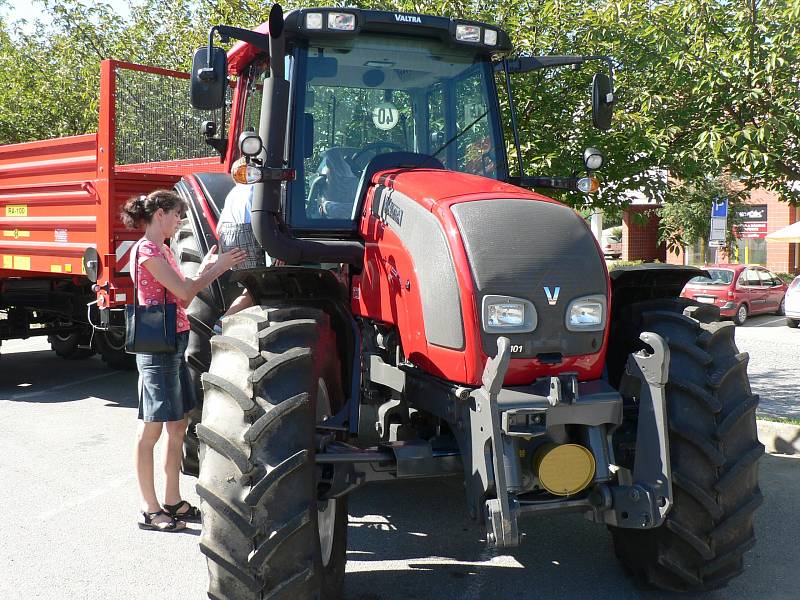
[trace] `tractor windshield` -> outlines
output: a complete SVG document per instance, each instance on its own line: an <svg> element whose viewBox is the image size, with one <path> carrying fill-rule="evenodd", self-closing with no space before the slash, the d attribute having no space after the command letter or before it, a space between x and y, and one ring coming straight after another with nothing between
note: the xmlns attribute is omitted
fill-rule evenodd
<svg viewBox="0 0 800 600"><path fill-rule="evenodd" d="M506 160L500 131L492 64L487 57L470 48L455 48L435 40L385 35L362 34L354 38L326 41L324 47L312 43L296 50L293 89L292 165L297 171L297 179L290 187L289 223L297 229L352 229L356 220L355 194L362 173L369 160L381 153L405 151L435 156L449 169L502 179L506 173Z"/></svg>

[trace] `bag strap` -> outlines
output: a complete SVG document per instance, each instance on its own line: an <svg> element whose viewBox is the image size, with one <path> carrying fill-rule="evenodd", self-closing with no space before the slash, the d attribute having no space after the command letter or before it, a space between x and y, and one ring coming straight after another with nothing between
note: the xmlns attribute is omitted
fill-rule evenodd
<svg viewBox="0 0 800 600"><path fill-rule="evenodd" d="M141 243L146 238L142 237L136 244L135 249L133 278L134 288L134 304L138 304L138 285L137 280L139 267L138 258L138 254ZM167 302L167 288L162 284L164 291L164 305L166 308ZM159 253L163 256L161 249L159 249ZM166 331L166 323L165 325L165 333Z"/></svg>

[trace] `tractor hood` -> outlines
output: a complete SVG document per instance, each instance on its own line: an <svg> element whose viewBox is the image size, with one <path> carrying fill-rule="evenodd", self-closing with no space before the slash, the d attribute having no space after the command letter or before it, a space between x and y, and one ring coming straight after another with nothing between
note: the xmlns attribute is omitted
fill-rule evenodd
<svg viewBox="0 0 800 600"><path fill-rule="evenodd" d="M607 270L598 245L586 223L573 209L536 193L487 178L450 171L417 169L384 171L374 177L375 190L369 212L397 237L408 256L416 279L425 338L429 345L463 352L468 361L471 355L481 357L468 373L480 373L486 357L497 354L497 339L502 335L511 340L513 361L506 384L526 384L554 369L573 368L585 377L598 376L608 319L609 289ZM487 326L488 306L505 298L526 304L528 331L503 331ZM575 302L591 298L603 304L604 316L602 326L593 328L571 326L569 315ZM442 365L433 372L444 374L446 367Z"/></svg>

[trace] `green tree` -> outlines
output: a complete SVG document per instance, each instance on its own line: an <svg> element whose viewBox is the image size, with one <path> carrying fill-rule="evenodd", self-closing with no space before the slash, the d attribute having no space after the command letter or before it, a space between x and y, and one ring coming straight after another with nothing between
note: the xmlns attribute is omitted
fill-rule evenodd
<svg viewBox="0 0 800 600"><path fill-rule="evenodd" d="M660 201L670 192L653 173L663 169L688 185L727 172L748 187L767 187L788 200L800 203L800 187L792 187L800 178L800 96L796 65L800 59L800 0L599 0L593 3L561 0L356 0L350 4L364 7L472 18L501 25L511 36L517 52L524 54L605 54L615 57L617 99L614 125L608 133L592 129L588 90L594 65L578 70L543 71L514 77L514 97L517 105L524 163L529 174L570 174L580 170L583 147L598 146L607 157L602 192L588 199L588 203L615 211L630 201L633 189ZM102 3L87 6L76 0L35 0L53 19L50 25L39 24L31 35L0 21L0 77L5 83L0 93L0 142L4 143L91 131L96 127L99 59L111 58L186 70L194 49L205 42L209 25L218 23L254 27L266 19L270 5L252 0L131 0L131 19L123 20ZM585 196L566 192L559 197L576 205L587 204ZM508 102L501 92L501 101L507 112ZM303 5L293 0L284 8Z"/></svg>

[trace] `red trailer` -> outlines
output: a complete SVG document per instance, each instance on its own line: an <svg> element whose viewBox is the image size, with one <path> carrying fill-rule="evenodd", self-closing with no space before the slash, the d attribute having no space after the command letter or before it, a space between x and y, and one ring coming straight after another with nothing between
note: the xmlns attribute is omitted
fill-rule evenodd
<svg viewBox="0 0 800 600"><path fill-rule="evenodd" d="M129 252L140 233L125 229L119 216L121 206L129 197L161 188L171 188L184 175L194 172L225 171L229 159L206 143L198 133L202 121L214 117L189 107L188 74L109 60L102 63L98 133L0 146L0 341L47 334L54 350L63 357L76 358L99 352L112 367L130 366L132 356L123 352L121 329L107 327L121 313L97 308L120 308L130 299ZM97 287L94 291L86 270L98 272ZM90 320L101 327L93 335Z"/></svg>

